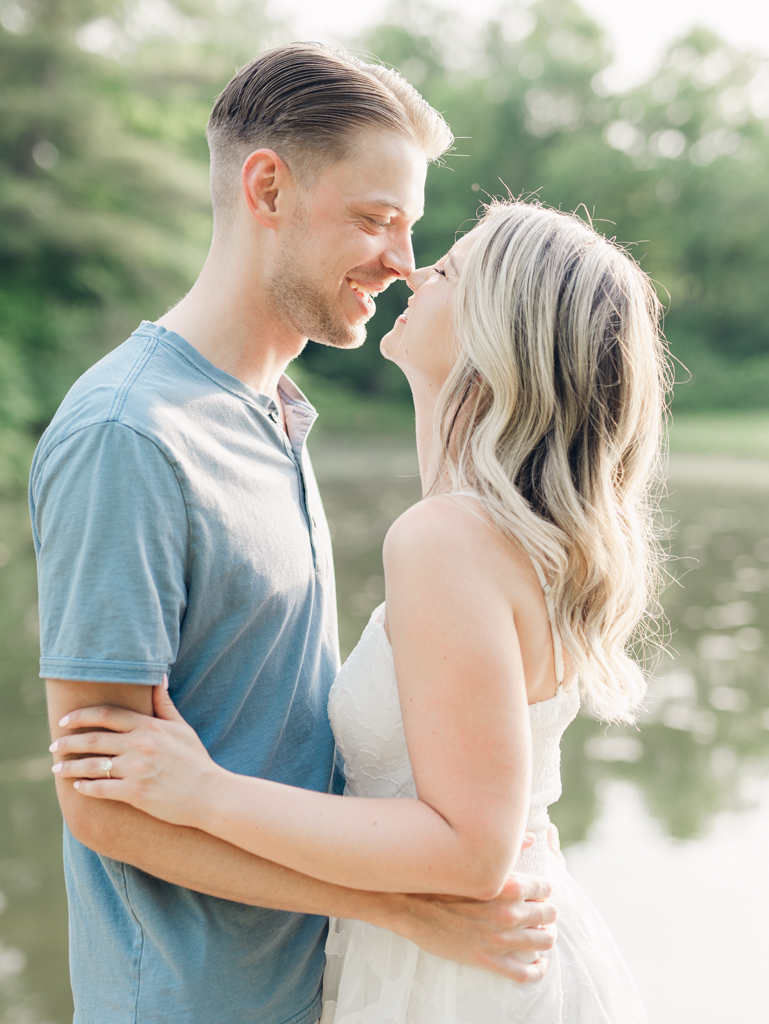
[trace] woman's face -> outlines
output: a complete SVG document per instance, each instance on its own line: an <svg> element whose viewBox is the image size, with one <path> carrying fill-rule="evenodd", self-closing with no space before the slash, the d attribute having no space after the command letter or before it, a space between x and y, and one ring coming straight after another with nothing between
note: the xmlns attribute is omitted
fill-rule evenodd
<svg viewBox="0 0 769 1024"><path fill-rule="evenodd" d="M446 380L458 357L458 347L454 333L452 313L454 298L462 266L476 237L475 230L462 237L445 256L431 266L414 270L407 278L407 283L414 293L408 301L408 309L398 317L392 330L381 339L380 348L383 355L401 368L412 383L420 382L439 389Z"/></svg>

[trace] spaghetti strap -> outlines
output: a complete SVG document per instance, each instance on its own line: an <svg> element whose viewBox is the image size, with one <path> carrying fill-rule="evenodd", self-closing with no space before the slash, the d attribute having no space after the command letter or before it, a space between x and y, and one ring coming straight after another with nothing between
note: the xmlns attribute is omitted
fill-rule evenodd
<svg viewBox="0 0 769 1024"><path fill-rule="evenodd" d="M555 620L555 611L551 588L546 578L540 563L533 555L529 554L530 559L534 567L541 585L543 589L548 617L550 621L553 647L556 679L559 690L562 686L565 672L564 665L562 641Z"/></svg>
<svg viewBox="0 0 769 1024"><path fill-rule="evenodd" d="M536 572L544 593L547 612L550 623L554 656L555 672L559 692L562 686L565 672L562 641L555 620L555 610L550 586L540 563L531 553L527 552ZM463 496L475 498L481 500L477 493L468 489L464 489L450 492L450 496Z"/></svg>

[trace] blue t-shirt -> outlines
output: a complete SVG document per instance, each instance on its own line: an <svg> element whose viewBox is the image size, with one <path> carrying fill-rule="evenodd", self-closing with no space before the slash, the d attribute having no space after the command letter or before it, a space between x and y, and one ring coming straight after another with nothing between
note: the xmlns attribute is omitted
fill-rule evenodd
<svg viewBox="0 0 769 1024"><path fill-rule="evenodd" d="M334 745L326 710L329 689L339 665L331 540L304 442L316 412L286 376L279 385L289 434L281 428L276 403L211 364L178 335L146 321L126 342L90 369L71 389L38 446L32 470L30 500L38 565L41 623L41 677L157 685L168 671L171 697L218 763L234 772L325 792L332 784ZM65 827L65 869L70 911L71 969L77 1024L308 1024L318 1018L326 918L261 909L210 897L161 881L131 866L98 855L75 840Z"/></svg>

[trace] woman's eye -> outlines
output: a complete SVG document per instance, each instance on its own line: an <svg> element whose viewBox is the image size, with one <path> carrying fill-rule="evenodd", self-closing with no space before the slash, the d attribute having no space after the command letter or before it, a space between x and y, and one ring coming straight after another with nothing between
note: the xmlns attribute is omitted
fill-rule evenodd
<svg viewBox="0 0 769 1024"><path fill-rule="evenodd" d="M445 277L446 277L446 274L444 270L438 268L434 268L436 273L437 273Z"/></svg>

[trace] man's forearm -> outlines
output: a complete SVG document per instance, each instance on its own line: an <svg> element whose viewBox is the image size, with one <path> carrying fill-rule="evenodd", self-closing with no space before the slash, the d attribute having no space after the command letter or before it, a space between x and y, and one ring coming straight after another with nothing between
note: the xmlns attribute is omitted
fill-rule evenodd
<svg viewBox="0 0 769 1024"><path fill-rule="evenodd" d="M120 802L90 800L74 790L71 782L56 779L61 810L75 838L104 856L133 865L150 874L189 889L237 902L274 909L330 916L358 918L393 927L389 910L398 900L326 884L259 858L198 830L169 825ZM150 686L47 680L47 693L52 738L58 739L65 733L59 719L75 709L100 704L126 708L144 714L153 715L152 690Z"/></svg>
<svg viewBox="0 0 769 1024"><path fill-rule="evenodd" d="M515 953L546 950L552 946L554 934L540 929L554 920L552 905L536 902L549 896L549 885L522 876L499 898L489 904L465 899L364 892L322 882L252 855L203 832L165 823L123 804L99 800L101 815L93 815L91 800L88 820L75 821L83 810L74 800L88 801L71 789L60 793L63 809L76 838L101 854L129 864L174 884L227 900L284 911L363 920L404 935L434 955L489 970L519 982L536 981L544 974L545 964L530 965L514 960Z"/></svg>
<svg viewBox="0 0 769 1024"><path fill-rule="evenodd" d="M397 896L359 891L325 883L257 857L200 831L161 822L127 805L104 801L97 805L73 791L70 783L58 783L62 808L75 837L100 854L129 864L171 883L224 899L272 909L329 916L356 918L392 928L399 900Z"/></svg>
<svg viewBox="0 0 769 1024"><path fill-rule="evenodd" d="M56 779L62 812L75 838L98 853L129 864L173 884L227 900L279 910L362 920L395 931L437 956L491 970L520 982L537 981L545 967L516 962L512 953L549 949L555 934L541 930L542 925L550 925L556 916L552 905L539 902L549 896L549 884L522 877L491 903L452 898L366 892L326 883L259 858L203 832L162 822L123 803L92 800L74 790L71 781ZM47 687L52 739L59 739L65 732L59 721L75 709L105 704L152 715L151 688L140 685L101 684L54 680Z"/></svg>

